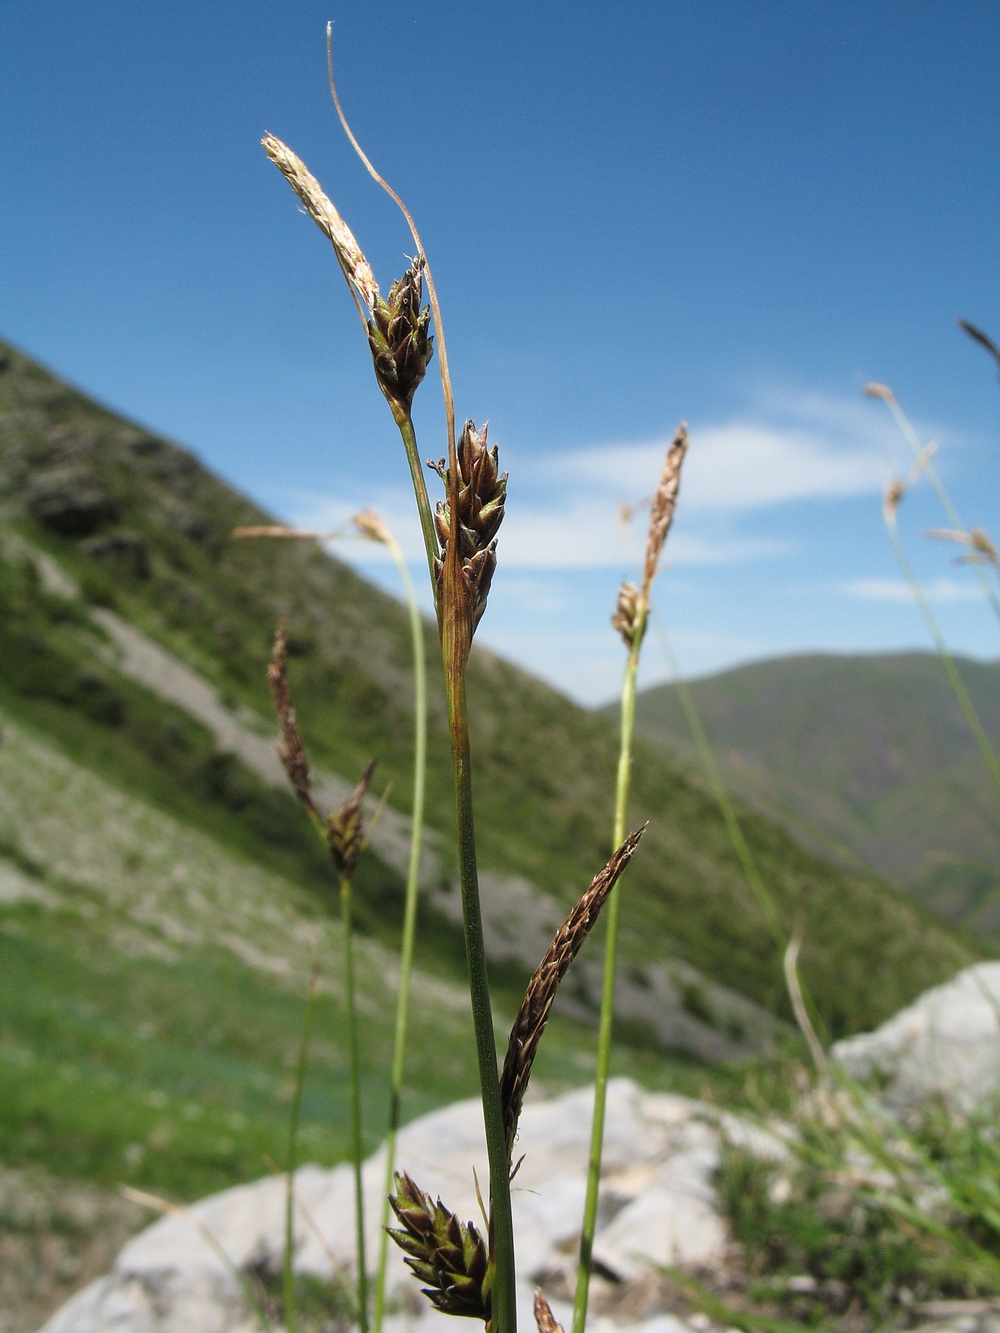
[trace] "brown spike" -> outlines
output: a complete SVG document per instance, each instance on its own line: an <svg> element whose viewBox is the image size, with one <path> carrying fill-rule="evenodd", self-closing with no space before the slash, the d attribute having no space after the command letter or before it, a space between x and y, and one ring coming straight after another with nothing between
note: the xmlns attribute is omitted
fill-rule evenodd
<svg viewBox="0 0 1000 1333"><path fill-rule="evenodd" d="M279 754L293 790L310 817L316 816L312 795L308 759L291 702L287 679L287 637L284 621L280 621L276 630L270 663L267 675L281 730Z"/></svg>
<svg viewBox="0 0 1000 1333"><path fill-rule="evenodd" d="M511 1032L500 1080L500 1089L509 1163L511 1157L519 1119L533 1061L559 985L597 919L603 905L632 856L645 830L644 826L628 836L595 878L560 927L530 981Z"/></svg>

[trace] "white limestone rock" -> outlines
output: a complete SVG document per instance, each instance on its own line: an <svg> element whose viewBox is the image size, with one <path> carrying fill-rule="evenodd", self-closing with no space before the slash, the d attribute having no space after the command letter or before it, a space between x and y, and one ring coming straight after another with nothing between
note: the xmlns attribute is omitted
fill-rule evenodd
<svg viewBox="0 0 1000 1333"><path fill-rule="evenodd" d="M898 1110L916 1106L930 1097L939 1096L956 1109L966 1111L990 1095L1000 1092L1000 962L984 962L965 969L950 981L928 991L873 1032L837 1042L831 1053L851 1076L858 1079L885 1078L885 1102Z"/></svg>
<svg viewBox="0 0 1000 1333"><path fill-rule="evenodd" d="M110 1273L80 1292L47 1322L42 1333L250 1333L256 1329L231 1270L265 1263L277 1271L283 1251L284 1184L271 1177L203 1199L184 1216L164 1216L125 1245ZM721 1259L726 1234L712 1202L711 1175L718 1161L718 1132L711 1120L725 1120L728 1132L754 1140L768 1156L781 1151L775 1139L685 1097L645 1092L629 1079L616 1079L609 1084L601 1209L594 1251L605 1268L627 1280L643 1271L642 1253L657 1261L710 1264ZM525 1156L514 1182L512 1200L519 1272L519 1320L531 1329L535 1280L574 1270L588 1153L593 1089L589 1088L525 1106L516 1151ZM486 1156L480 1104L474 1099L446 1107L408 1125L399 1135L396 1161L426 1190L465 1218L480 1221L473 1171L484 1167ZM329 1171L310 1165L296 1172L296 1269L327 1278L356 1264L352 1177L343 1164ZM404 1313L388 1317L384 1333L455 1333L455 1321L434 1311L421 1296L396 1247L389 1244L389 1297L406 1298ZM374 1268L378 1255L385 1162L383 1147L364 1163L367 1266ZM666 1315L631 1326L649 1333L683 1333L684 1325ZM622 1327L606 1319L591 1321L592 1333L612 1333ZM556 1300L552 1309L563 1324L571 1322L570 1307ZM226 1253L224 1262L206 1236Z"/></svg>

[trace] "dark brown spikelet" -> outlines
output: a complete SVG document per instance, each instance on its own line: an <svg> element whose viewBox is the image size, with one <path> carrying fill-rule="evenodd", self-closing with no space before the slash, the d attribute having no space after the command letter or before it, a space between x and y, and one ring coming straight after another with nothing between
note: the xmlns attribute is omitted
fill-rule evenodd
<svg viewBox="0 0 1000 1333"><path fill-rule="evenodd" d="M329 815L327 826L327 841L334 860L342 876L350 880L364 847L364 835L361 805L371 780L377 761L373 759L367 765L352 795L334 812Z"/></svg>
<svg viewBox="0 0 1000 1333"><path fill-rule="evenodd" d="M443 554L436 562L437 585L440 590L447 550L454 534L456 515L452 514L452 493L457 488L457 515L458 549L464 590L470 605L472 630L477 625L485 609L489 589L496 566L495 540L503 518L508 475L499 473L497 447L487 447L487 426L479 433L472 421L467 421L457 445L458 485L454 489L449 469L443 460L431 465L443 479L448 497L436 506L435 523Z"/></svg>
<svg viewBox="0 0 1000 1333"><path fill-rule="evenodd" d="M395 1177L396 1192L389 1200L401 1228L387 1228L389 1234L406 1255L406 1262L420 1282L425 1283L424 1292L438 1309L447 1314L490 1320L491 1314L491 1294L493 1271L484 1239L472 1222L463 1223L438 1200L436 1204L406 1173L396 1172Z"/></svg>
<svg viewBox="0 0 1000 1333"><path fill-rule="evenodd" d="M540 1288L536 1288L534 1295L534 1314L538 1333L564 1333L562 1326L556 1321L548 1302Z"/></svg>
<svg viewBox="0 0 1000 1333"><path fill-rule="evenodd" d="M642 590L643 597L647 602L676 507L682 466L688 445L687 426L682 420L668 449L660 479L652 500L643 575Z"/></svg>
<svg viewBox="0 0 1000 1333"><path fill-rule="evenodd" d="M430 307L421 308L423 260L417 259L393 285L386 299L376 298L368 323L368 334L376 378L381 389L391 406L398 407L409 414L414 394L424 376L433 353L433 341L428 332L430 317Z"/></svg>
<svg viewBox="0 0 1000 1333"><path fill-rule="evenodd" d="M603 905L632 856L645 829L645 825L628 836L595 878L560 927L530 981L511 1032L500 1080L501 1103L509 1161L512 1155L520 1115L533 1061L559 985L597 919Z"/></svg>
<svg viewBox="0 0 1000 1333"><path fill-rule="evenodd" d="M309 815L313 817L316 813L312 797L308 760L291 701L287 679L287 636L283 620L277 627L267 675L281 730L279 754L293 790Z"/></svg>

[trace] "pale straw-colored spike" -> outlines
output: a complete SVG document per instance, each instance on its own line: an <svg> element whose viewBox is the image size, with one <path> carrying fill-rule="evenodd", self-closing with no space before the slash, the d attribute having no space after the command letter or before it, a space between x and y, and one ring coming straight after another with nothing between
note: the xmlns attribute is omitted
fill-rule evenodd
<svg viewBox="0 0 1000 1333"><path fill-rule="evenodd" d="M393 541L392 535L387 525L377 513L372 508L366 508L354 515L352 522L361 535L371 540L387 545L391 545Z"/></svg>
<svg viewBox="0 0 1000 1333"><path fill-rule="evenodd" d="M921 474L931 462L939 447L936 441L931 441L921 450L911 468L907 478L907 486L911 487L919 478Z"/></svg>
<svg viewBox="0 0 1000 1333"><path fill-rule="evenodd" d="M668 449L660 479L652 499L643 576L642 595L647 601L676 507L680 481L681 469L688 445L687 426L682 420Z"/></svg>
<svg viewBox="0 0 1000 1333"><path fill-rule="evenodd" d="M863 392L866 396L879 398L887 402L895 402L895 396L892 390L887 386L878 382L872 381L864 386Z"/></svg>
<svg viewBox="0 0 1000 1333"><path fill-rule="evenodd" d="M291 528L280 525L253 525L234 528L232 538L243 539L327 540L335 534Z"/></svg>
<svg viewBox="0 0 1000 1333"><path fill-rule="evenodd" d="M538 1333L564 1333L562 1326L557 1322L546 1298L540 1288L536 1288L534 1295L534 1314Z"/></svg>
<svg viewBox="0 0 1000 1333"><path fill-rule="evenodd" d="M282 172L308 213L332 243L339 262L348 280L353 284L367 309L372 310L379 295L379 289L370 266L350 229L300 158L277 137L269 133L262 138L262 144L270 159Z"/></svg>

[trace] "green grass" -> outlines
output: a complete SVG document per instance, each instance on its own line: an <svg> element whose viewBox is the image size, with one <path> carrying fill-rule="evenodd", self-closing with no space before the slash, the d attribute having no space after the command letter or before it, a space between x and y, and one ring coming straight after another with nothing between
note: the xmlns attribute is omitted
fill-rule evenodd
<svg viewBox="0 0 1000 1333"><path fill-rule="evenodd" d="M774 1310L809 1325L851 1313L858 1326L867 1329L904 1315L912 1303L941 1298L969 1298L1000 1295L1000 1262L996 1257L1000 1228L1000 1139L996 1131L996 1105L985 1105L969 1116L940 1105L929 1105L904 1125L872 1107L860 1090L847 1084L834 1092L817 1090L824 1112L809 1111L800 1094L791 1101L790 1160L779 1164L757 1160L743 1146L725 1145L716 1180L720 1201L741 1250L748 1281L746 1309ZM802 1290L802 1278L812 1279L812 1290Z"/></svg>

